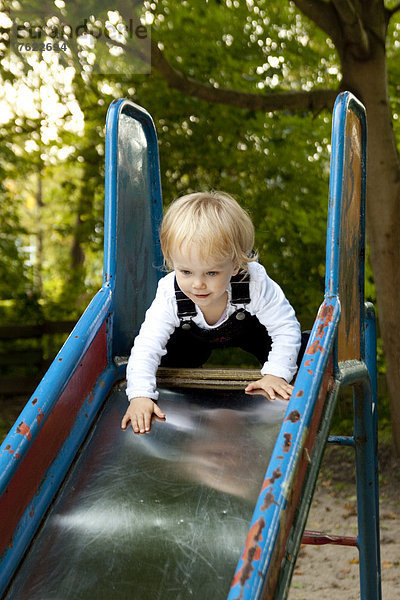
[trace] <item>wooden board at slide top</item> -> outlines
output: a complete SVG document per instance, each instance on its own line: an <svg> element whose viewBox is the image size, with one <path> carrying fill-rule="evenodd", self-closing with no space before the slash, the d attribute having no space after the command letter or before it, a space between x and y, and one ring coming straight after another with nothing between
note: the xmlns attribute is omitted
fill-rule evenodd
<svg viewBox="0 0 400 600"><path fill-rule="evenodd" d="M359 118L353 111L349 110L346 123L344 158L342 211L341 220L342 224L340 246L340 273L339 296L341 304L341 317L338 336L338 360L342 361L361 358L360 324L360 313L363 309L363 296L362 292L363 284L360 262L360 256L364 251L364 247L360 225L361 199L362 148L361 143L361 124Z"/></svg>

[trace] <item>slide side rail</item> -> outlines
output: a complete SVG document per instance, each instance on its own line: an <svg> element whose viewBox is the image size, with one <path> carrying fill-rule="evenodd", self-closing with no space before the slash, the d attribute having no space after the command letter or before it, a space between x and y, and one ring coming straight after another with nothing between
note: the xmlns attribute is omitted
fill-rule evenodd
<svg viewBox="0 0 400 600"><path fill-rule="evenodd" d="M20 464L52 411L54 406L64 391L85 354L101 328L105 323L110 314L111 306L111 292L109 288L103 287L94 297L54 360L50 367L23 410L1 446L0 453L0 496L4 493Z"/></svg>

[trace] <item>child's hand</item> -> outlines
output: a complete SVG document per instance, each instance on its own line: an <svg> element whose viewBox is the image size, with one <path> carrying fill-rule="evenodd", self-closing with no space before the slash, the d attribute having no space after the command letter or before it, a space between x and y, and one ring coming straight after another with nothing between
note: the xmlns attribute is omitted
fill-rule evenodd
<svg viewBox="0 0 400 600"><path fill-rule="evenodd" d="M130 421L133 430L135 434L142 434L147 433L150 431L153 415L160 420L165 420L165 415L156 403L149 398L142 397L138 397L130 400L129 406L121 422L121 427L124 431Z"/></svg>
<svg viewBox="0 0 400 600"><path fill-rule="evenodd" d="M294 387L287 383L285 379L272 375L267 374L260 379L251 383L245 388L245 392L249 394L262 394L272 401L277 397L284 400L289 400Z"/></svg>

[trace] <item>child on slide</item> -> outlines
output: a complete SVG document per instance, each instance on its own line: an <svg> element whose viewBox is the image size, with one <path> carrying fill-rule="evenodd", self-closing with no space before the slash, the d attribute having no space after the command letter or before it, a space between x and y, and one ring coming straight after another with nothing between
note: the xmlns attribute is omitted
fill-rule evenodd
<svg viewBox="0 0 400 600"><path fill-rule="evenodd" d="M262 393L271 401L278 397L288 401L293 389L291 382L296 372L301 341L300 327L293 310L280 287L268 275L263 266L259 264L253 251L254 227L249 216L230 195L221 192L198 193L183 196L171 204L163 219L160 234L161 246L167 267L172 270L159 281L157 292L134 343L127 367L127 395L130 403L121 423L122 430L130 424L135 434L150 432L152 418L165 419L165 415L157 404L156 373L159 365L167 367L200 367L206 362L215 347L239 347L255 355L262 365L260 378L245 388L245 393Z"/></svg>

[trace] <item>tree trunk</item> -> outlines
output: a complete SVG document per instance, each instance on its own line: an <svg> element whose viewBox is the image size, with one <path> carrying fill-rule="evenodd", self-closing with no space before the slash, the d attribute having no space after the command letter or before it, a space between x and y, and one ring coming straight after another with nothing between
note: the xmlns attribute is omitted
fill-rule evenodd
<svg viewBox="0 0 400 600"><path fill-rule="evenodd" d="M372 59L365 61L356 61L347 56L343 63L343 84L356 94L366 107L367 113L368 140L367 161L367 207L366 212L367 238L370 248L371 262L376 285L379 322L386 362L388 388L391 401L392 427L394 450L400 456L400 353L399 312L398 307L400 288L400 164L392 124L392 118L389 101L385 48L378 42L372 53Z"/></svg>

